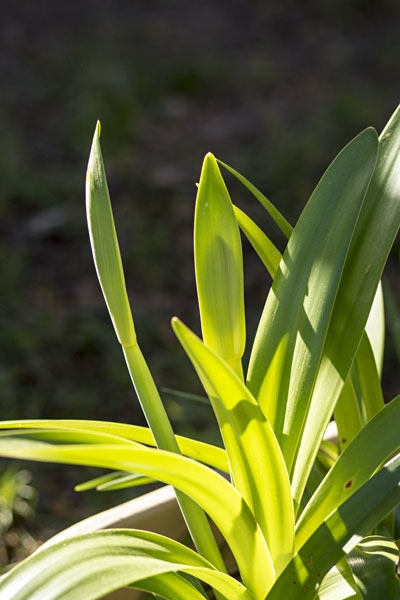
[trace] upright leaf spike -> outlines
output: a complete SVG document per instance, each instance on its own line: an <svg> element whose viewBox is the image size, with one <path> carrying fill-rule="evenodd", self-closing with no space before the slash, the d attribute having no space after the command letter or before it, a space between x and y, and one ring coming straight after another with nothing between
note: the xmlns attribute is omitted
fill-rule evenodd
<svg viewBox="0 0 400 600"><path fill-rule="evenodd" d="M94 261L98 277L109 312L118 338L122 346L131 346L136 344L136 335L126 289L125 280L109 195L100 143L100 136L101 126L98 120L95 131L88 164L86 180L87 218L90 239Z"/></svg>
<svg viewBox="0 0 400 600"><path fill-rule="evenodd" d="M230 197L218 167L215 157L210 153L205 157L202 169L196 202L194 236L194 248L197 289L204 342L214 350L243 378L241 360L244 351L246 334L245 327L242 250L239 229Z"/></svg>

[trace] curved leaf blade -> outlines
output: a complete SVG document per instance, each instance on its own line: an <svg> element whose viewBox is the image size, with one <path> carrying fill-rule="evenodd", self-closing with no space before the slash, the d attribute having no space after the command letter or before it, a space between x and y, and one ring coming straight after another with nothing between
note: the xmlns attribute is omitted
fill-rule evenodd
<svg viewBox="0 0 400 600"><path fill-rule="evenodd" d="M185 351L195 367L202 381L206 380L208 388L214 389L216 400L222 402L231 419L231 425L239 442L235 447L227 449L235 479L234 464L245 471L241 478L250 480L250 498L244 497L254 509L254 513L267 542L276 569L278 573L292 555L294 540L294 516L289 479L283 457L272 429L259 408L256 401L240 379L220 357L204 345L201 340L175 317L172 322L173 328ZM248 487L242 493L248 494ZM235 456L236 451L242 455Z"/></svg>
<svg viewBox="0 0 400 600"><path fill-rule="evenodd" d="M68 539L37 552L12 570L0 583L0 595L17 600L72 600L79 597L88 600L103 597L105 593L136 582L140 583L144 579L167 573L181 572L191 574L211 585L226 597L227 591L232 599L251 600L252 596L244 587L230 577L215 570L210 563L186 547L165 537L153 533L131 530L108 530Z"/></svg>
<svg viewBox="0 0 400 600"><path fill-rule="evenodd" d="M257 599L264 598L274 579L274 571L271 559L261 531L255 522L254 517L241 495L222 477L210 469L192 460L171 452L114 445L84 445L56 446L51 444L29 440L21 440L3 437L0 441L0 456L73 464L78 464L141 473L172 485L192 499L209 514L225 538L235 557L244 582ZM262 569L264 576L260 579L259 574Z"/></svg>
<svg viewBox="0 0 400 600"><path fill-rule="evenodd" d="M117 436L123 440L130 440L142 444L152 446L156 445L154 438L149 428L140 426L105 421L85 420L34 420L27 420L0 421L0 429L42 429L92 431ZM182 454L213 467L224 472L229 473L229 467L225 450L214 445L177 435L176 439Z"/></svg>
<svg viewBox="0 0 400 600"><path fill-rule="evenodd" d="M323 435L352 364L365 327L378 284L389 252L399 228L400 218L400 105L380 136L378 161L368 189L354 235L341 280L324 349L324 355L320 365L307 420L299 447L292 475L292 489L296 504L299 503L317 447Z"/></svg>
<svg viewBox="0 0 400 600"><path fill-rule="evenodd" d="M329 167L309 200L290 238L268 297L256 336L249 367L248 384L273 428L281 446L289 471L291 467L305 422L331 316L346 257L371 175L375 165L377 153L377 137L374 130L368 128L346 146Z"/></svg>

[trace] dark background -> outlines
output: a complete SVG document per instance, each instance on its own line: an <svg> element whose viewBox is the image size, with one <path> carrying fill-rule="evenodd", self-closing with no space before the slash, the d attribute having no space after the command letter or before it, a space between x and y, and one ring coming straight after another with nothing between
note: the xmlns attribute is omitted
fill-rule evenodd
<svg viewBox="0 0 400 600"><path fill-rule="evenodd" d="M103 150L128 287L140 344L159 385L200 393L197 378L170 330L170 318L176 314L198 331L199 327L193 273L192 230L195 193L203 156L210 151L251 179L294 223L320 176L339 150L362 129L373 124L380 132L399 102L400 10L399 0L282 0L278 2L235 0L64 1L2 0L0 32L0 322L0 405L2 418L96 418L143 423L118 344L108 317L92 263L85 218L84 183L87 160L96 119L101 119ZM247 319L251 338L270 284L261 265L245 245ZM165 399L177 432L205 431L211 419L207 407ZM252 197L227 177L233 199L264 227L282 250L284 241ZM387 400L398 392L397 357L389 343L383 381ZM388 282L398 295L398 245L391 256ZM68 497L57 511L65 516L74 500Z"/></svg>

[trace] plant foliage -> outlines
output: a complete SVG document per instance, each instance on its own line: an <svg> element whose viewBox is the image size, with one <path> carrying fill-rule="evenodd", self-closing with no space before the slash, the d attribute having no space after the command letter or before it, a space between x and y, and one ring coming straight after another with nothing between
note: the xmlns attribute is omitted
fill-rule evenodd
<svg viewBox="0 0 400 600"><path fill-rule="evenodd" d="M126 585L169 599L204 598L204 583L217 598L250 600L377 598L383 588L388 599L400 598L392 513L400 503L400 395L384 407L380 383L383 351L383 302L380 278L400 223L400 107L379 138L371 127L361 133L342 150L323 175L294 228L259 190L230 166L220 163L256 197L289 240L282 255L258 225L232 203L217 161L210 153L205 158L198 188L194 233L195 270L203 340L175 317L172 321L173 330L200 378L213 409L222 437L224 449L175 435L136 337L116 233L100 146L100 124L96 127L87 172L87 219L96 270L110 315L149 428L100 421L10 421L1 423L0 456L107 468L111 473L81 485L78 489L123 487L154 479L173 486L196 550L154 533L131 530L89 531L50 543L10 571L0 582L0 597L20 600L70 598L94 599ZM246 340L241 229L273 278L251 351L249 369L245 376L242 361ZM239 573L228 574L206 514L217 525L234 556ZM333 414L339 431L337 445L322 440Z"/></svg>

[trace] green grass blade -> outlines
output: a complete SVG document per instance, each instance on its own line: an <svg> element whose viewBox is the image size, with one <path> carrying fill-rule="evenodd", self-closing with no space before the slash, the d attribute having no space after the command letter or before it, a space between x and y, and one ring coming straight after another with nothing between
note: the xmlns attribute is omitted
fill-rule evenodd
<svg viewBox="0 0 400 600"><path fill-rule="evenodd" d="M328 515L365 483L379 466L400 448L399 424L400 420L400 396L398 396L375 416L353 439L340 456L306 506L296 526L296 535L295 540L296 548L300 548L303 544Z"/></svg>
<svg viewBox="0 0 400 600"><path fill-rule="evenodd" d="M366 535L389 513L400 503L400 455L391 461L360 488L327 518L295 555L275 583L266 600L312 600L320 585L320 581L333 565L337 563L344 555L350 553L361 539Z"/></svg>
<svg viewBox="0 0 400 600"><path fill-rule="evenodd" d="M306 417L342 272L355 227L369 181L375 165L377 152L377 137L374 130L367 129L354 139L335 159L322 178L305 208L290 238L265 306L256 337L250 361L248 380L249 386L274 429L283 452L289 471L295 455Z"/></svg>
<svg viewBox="0 0 400 600"><path fill-rule="evenodd" d="M267 198L247 179L227 164L217 159L218 163L222 166L238 179L256 198L271 217L287 238L289 238L292 232L293 228L285 218Z"/></svg>
<svg viewBox="0 0 400 600"><path fill-rule="evenodd" d="M211 565L194 552L182 545L160 535L134 530L109 530L78 536L53 545L34 554L11 571L0 583L0 594L2 598L13 598L13 600L76 600L77 598L94 599L119 588L138 583L146 579L169 573L188 573L211 585L225 596L237 600L252 600L251 594L235 580L213 569Z"/></svg>
<svg viewBox="0 0 400 600"><path fill-rule="evenodd" d="M34 420L0 421L0 429L46 429L90 431L118 436L122 440L129 440L151 446L155 446L155 440L149 428L135 425L102 421L82 420ZM225 450L213 445L177 435L176 437L181 453L184 455L204 463L217 469L224 472L229 473L229 467Z"/></svg>
<svg viewBox="0 0 400 600"><path fill-rule="evenodd" d="M280 261L282 257L279 251L262 230L241 210L238 207L234 206L234 212L240 228L246 236L270 274L272 278L274 278L279 266Z"/></svg>
<svg viewBox="0 0 400 600"><path fill-rule="evenodd" d="M292 489L296 504L300 500L316 450L323 435L352 364L366 324L387 257L398 230L400 221L400 106L394 114L380 137L378 162L367 193L346 262L330 323L324 350L324 356L320 366L311 404L292 475Z"/></svg>
<svg viewBox="0 0 400 600"><path fill-rule="evenodd" d="M212 154L207 154L203 163L196 203L194 233L194 245L196 280L203 338L205 343L212 348L240 374L242 373L241 360L245 347L245 327L242 250L239 230L229 195L215 159Z"/></svg>
<svg viewBox="0 0 400 600"><path fill-rule="evenodd" d="M241 495L221 476L201 464L177 454L159 450L137 448L113 445L56 445L36 441L2 437L0 441L0 456L69 464L76 464L141 473L172 485L188 496L207 512L220 530L231 549L236 560L244 583L252 592L257 600L264 598L274 579L274 568L263 535L255 522L254 517ZM264 577L258 577L261 571Z"/></svg>
<svg viewBox="0 0 400 600"><path fill-rule="evenodd" d="M201 340L176 318L173 321L173 328L178 338L197 371L202 381L206 381L208 388L214 390L215 402L221 401L231 418L231 426L239 443L227 449L235 481L237 480L235 469L236 465L245 471L239 478L250 480L250 498L245 497L254 512L268 545L277 573L286 563L293 553L294 517L289 478L281 451L274 434L256 402L242 381L219 356L203 344ZM247 485L243 493L248 494Z"/></svg>

